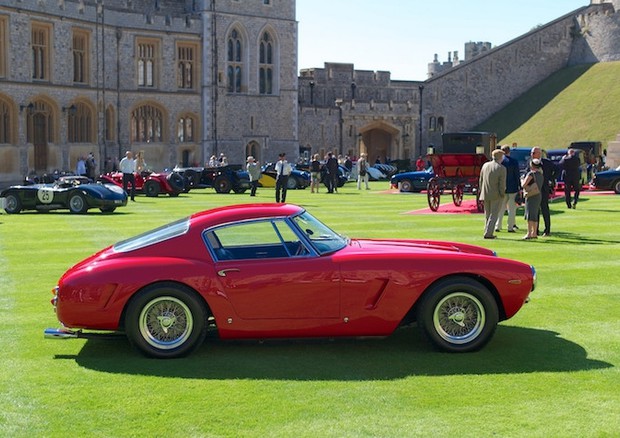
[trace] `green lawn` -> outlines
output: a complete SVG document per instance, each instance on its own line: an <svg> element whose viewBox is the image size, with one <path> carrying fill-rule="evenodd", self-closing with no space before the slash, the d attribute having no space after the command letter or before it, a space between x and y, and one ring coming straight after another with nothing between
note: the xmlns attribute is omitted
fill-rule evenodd
<svg viewBox="0 0 620 438"><path fill-rule="evenodd" d="M501 233L496 241L482 240L483 218L478 214L405 214L427 206L425 195L387 192L387 182L375 182L370 191L357 191L351 183L336 194L311 194L309 190L288 192L288 202L300 204L338 231L352 237L433 237L488 246L503 256L534 264L540 277L531 301L512 319L501 323L492 341L481 352L459 355L435 352L420 338L415 327L402 329L385 340L343 340L226 342L210 339L195 354L180 360L155 360L142 357L131 348L125 339L44 341L43 328L58 326L50 302L52 288L61 274L73 264L105 246L199 210L227 204L251 202L248 195L219 195L210 190L197 190L174 199L137 197L137 201L109 216L97 212L76 216L65 212L0 214L0 349L0 437L128 437L137 436L272 437L371 437L438 436L483 437L499 436L548 437L618 436L620 432L620 294L617 287L620 262L620 196L584 193L577 210L567 210L561 200L552 204L553 237L523 242L521 233ZM256 201L273 202L274 189L260 189Z"/></svg>

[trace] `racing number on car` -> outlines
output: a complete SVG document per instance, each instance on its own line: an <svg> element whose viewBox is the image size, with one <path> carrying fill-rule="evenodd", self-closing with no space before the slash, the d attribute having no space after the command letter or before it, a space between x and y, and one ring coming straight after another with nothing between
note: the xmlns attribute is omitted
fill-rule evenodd
<svg viewBox="0 0 620 438"><path fill-rule="evenodd" d="M53 190L52 188L48 187L41 187L37 192L37 196L40 202L44 204L50 204L53 200L54 195Z"/></svg>

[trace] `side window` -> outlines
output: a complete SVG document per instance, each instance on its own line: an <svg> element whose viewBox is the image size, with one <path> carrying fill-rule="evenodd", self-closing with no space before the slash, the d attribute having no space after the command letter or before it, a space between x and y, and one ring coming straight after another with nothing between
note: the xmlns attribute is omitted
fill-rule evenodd
<svg viewBox="0 0 620 438"><path fill-rule="evenodd" d="M218 260L234 260L255 259L296 257L309 255L310 252L284 220L267 220L230 225L205 232L206 240Z"/></svg>

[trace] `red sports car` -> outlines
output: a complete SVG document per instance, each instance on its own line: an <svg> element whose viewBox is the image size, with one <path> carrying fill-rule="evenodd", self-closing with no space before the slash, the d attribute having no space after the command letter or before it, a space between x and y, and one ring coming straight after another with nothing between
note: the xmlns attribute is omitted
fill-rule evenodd
<svg viewBox="0 0 620 438"><path fill-rule="evenodd" d="M223 207L202 212L108 247L74 266L63 275L54 291L52 303L64 328L45 330L46 338L88 337L107 331L124 332L133 346L148 356L170 358L187 354L202 344L209 329L215 329L221 339L388 336L399 326L416 322L428 339L440 349L453 352L465 352L479 349L490 340L498 322L512 317L528 299L535 286L535 269L527 264L497 257L492 250L467 244L422 240L349 239L334 232L301 207L287 204L256 204Z"/></svg>

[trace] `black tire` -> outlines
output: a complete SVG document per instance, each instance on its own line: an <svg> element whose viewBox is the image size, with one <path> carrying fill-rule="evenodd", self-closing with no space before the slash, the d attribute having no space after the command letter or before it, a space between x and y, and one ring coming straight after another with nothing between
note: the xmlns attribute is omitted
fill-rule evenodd
<svg viewBox="0 0 620 438"><path fill-rule="evenodd" d="M449 352L468 352L480 349L491 339L497 326L499 315L497 304L491 292L480 283L472 279L464 277L451 277L440 281L424 294L418 307L416 315L419 327L426 338L439 349Z"/></svg>
<svg viewBox="0 0 620 438"><path fill-rule="evenodd" d="M613 189L616 194L620 194L620 180L616 180L618 181L614 181L613 186L612 184Z"/></svg>
<svg viewBox="0 0 620 438"><path fill-rule="evenodd" d="M147 197L156 197L159 195L160 191L160 186L158 182L153 180L148 180L150 181L146 181L143 187L143 190Z"/></svg>
<svg viewBox="0 0 620 438"><path fill-rule="evenodd" d="M189 169L184 172L184 176L187 182L186 187L187 185L186 190L189 191L189 189L196 188L198 185L200 181L200 176L198 172L192 169Z"/></svg>
<svg viewBox="0 0 620 438"><path fill-rule="evenodd" d="M168 182L171 186L172 190L178 194L182 192L185 188L185 182L183 176L177 172L171 172L167 177Z"/></svg>
<svg viewBox="0 0 620 438"><path fill-rule="evenodd" d="M293 176L289 176L288 180L287 181L287 189L289 190L293 190L297 189L299 184L298 183L297 178Z"/></svg>
<svg viewBox="0 0 620 438"><path fill-rule="evenodd" d="M226 177L222 175L220 175L215 179L214 184L215 191L218 193L225 194L229 194L232 189L232 184L230 180Z"/></svg>
<svg viewBox="0 0 620 438"><path fill-rule="evenodd" d="M87 203L84 197L81 193L74 193L70 195L68 202L68 206L71 213L78 214L82 214L86 213L88 208Z"/></svg>
<svg viewBox="0 0 620 438"><path fill-rule="evenodd" d="M6 213L11 214L17 214L21 212L22 208L22 203L19 197L16 193L11 192L6 195L5 200L5 209Z"/></svg>
<svg viewBox="0 0 620 438"><path fill-rule="evenodd" d="M399 191L402 192L412 192L413 190L413 185L411 181L406 179L403 179L399 184Z"/></svg>
<svg viewBox="0 0 620 438"><path fill-rule="evenodd" d="M134 296L128 304L124 321L126 334L131 344L142 353L147 356L157 358L175 358L184 356L192 352L204 342L207 331L207 311L203 303L193 291L179 284L166 282L152 285L147 287Z"/></svg>
<svg viewBox="0 0 620 438"><path fill-rule="evenodd" d="M233 189L233 190L235 194L241 194L245 193L247 189L243 188L237 188L239 187Z"/></svg>

